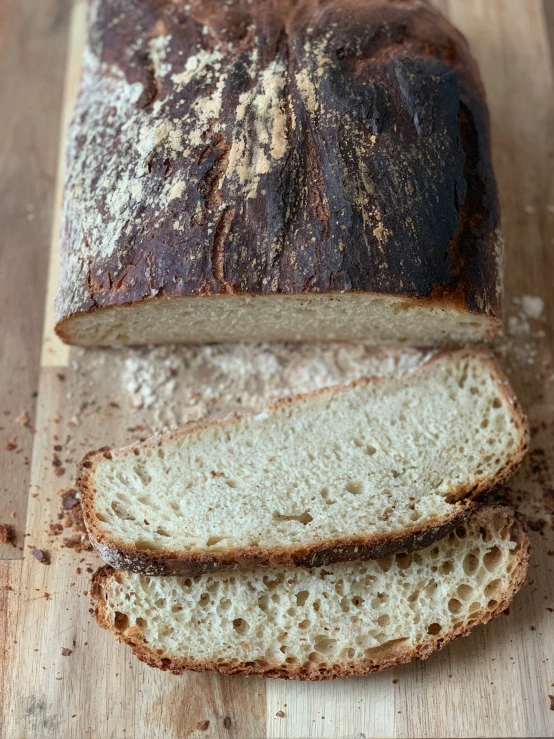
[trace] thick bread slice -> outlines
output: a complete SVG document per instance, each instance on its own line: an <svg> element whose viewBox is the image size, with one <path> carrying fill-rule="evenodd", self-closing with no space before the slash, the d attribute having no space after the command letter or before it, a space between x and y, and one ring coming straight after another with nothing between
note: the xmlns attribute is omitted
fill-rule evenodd
<svg viewBox="0 0 554 739"><path fill-rule="evenodd" d="M132 647L135 654L150 665L178 673L187 670L209 670L230 674L258 674L268 677L315 680L366 674L418 658L424 659L457 637L467 635L476 624L484 624L502 612L525 580L530 552L529 541L520 522L509 508L486 506L445 538L420 552L369 562L341 563L318 569L290 568L236 570L188 578L154 578L104 567L94 575L92 592L96 602L96 621Z"/></svg>
<svg viewBox="0 0 554 739"><path fill-rule="evenodd" d="M260 416L236 418L223 423L202 424L125 449L92 453L83 460L78 480L88 532L102 557L111 565L149 574L192 574L248 564L318 566L335 561L375 558L424 547L452 530L473 508L472 498L504 481L526 452L527 432L524 418L493 356L483 350L461 350L439 353L415 371L392 378L371 378L282 401Z"/></svg>

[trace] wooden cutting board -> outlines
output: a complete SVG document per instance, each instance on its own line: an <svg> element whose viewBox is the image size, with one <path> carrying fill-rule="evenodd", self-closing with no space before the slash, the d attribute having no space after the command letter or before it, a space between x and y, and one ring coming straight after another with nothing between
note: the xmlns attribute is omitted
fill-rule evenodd
<svg viewBox="0 0 554 739"><path fill-rule="evenodd" d="M95 625L88 596L90 570L99 564L95 555L62 547L63 538L47 531L60 512L59 490L72 484L76 461L92 447L124 443L171 423L210 414L217 415L240 405L255 407L269 398L308 384L322 384L375 366L390 368L390 355L373 356L356 348L332 349L250 348L245 361L236 348L144 352L85 351L66 348L54 337L52 309L57 277L58 220L54 221L39 392L22 565L0 567L0 609L4 633L11 636L0 660L0 694L5 738L36 739L227 737L231 739L270 739L393 737L475 737L554 736L554 715L549 696L554 694L554 530L554 368L552 364L554 304L554 193L552 174L553 75L543 5L540 0L436 0L436 4L467 34L485 80L492 114L495 165L499 183L506 239L506 313L509 331L498 351L530 418L533 431L532 455L508 488L512 500L530 515L534 553L528 583L507 614L428 660L366 678L311 684L199 674L176 677L153 670L134 660L129 650ZM85 0L77 0L73 7L65 93L65 120L77 87L85 27ZM51 565L43 565L30 554L29 545L49 551ZM55 212L60 212L62 165L60 159Z"/></svg>

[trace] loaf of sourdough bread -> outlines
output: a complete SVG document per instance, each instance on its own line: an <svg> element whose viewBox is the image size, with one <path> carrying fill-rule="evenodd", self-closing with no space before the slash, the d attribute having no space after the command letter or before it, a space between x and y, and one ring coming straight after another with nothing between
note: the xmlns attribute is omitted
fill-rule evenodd
<svg viewBox="0 0 554 739"><path fill-rule="evenodd" d="M482 82L465 40L426 0L196 0L91 0L89 33L82 82L69 135L62 233L62 268L57 304L57 332L66 342L85 345L266 340L352 340L430 345L488 339L499 326L502 242L496 188L491 163L488 116Z"/></svg>
<svg viewBox="0 0 554 739"><path fill-rule="evenodd" d="M390 378L371 378L284 400L258 416L244 416L224 422L203 423L120 450L105 450L87 455L81 464L78 481L86 524L92 541L106 562L118 567L156 575L191 574L244 565L320 565L338 561L372 558L423 547L452 530L474 507L473 499L504 481L524 455L527 443L526 422L509 386L492 355L483 350L458 350L440 353L414 371Z"/></svg>
<svg viewBox="0 0 554 739"><path fill-rule="evenodd" d="M92 591L97 622L130 646L139 659L153 666L179 673L185 670L209 670L230 674L252 674L289 679L318 680L366 674L418 658L424 659L459 636L466 636L476 624L484 624L502 612L525 581L529 557L529 541L520 523L509 508L485 507L463 525L430 547L410 555L398 554L383 560L335 564L316 569L294 568L251 569L228 571L191 578L157 578L103 567L94 575Z"/></svg>

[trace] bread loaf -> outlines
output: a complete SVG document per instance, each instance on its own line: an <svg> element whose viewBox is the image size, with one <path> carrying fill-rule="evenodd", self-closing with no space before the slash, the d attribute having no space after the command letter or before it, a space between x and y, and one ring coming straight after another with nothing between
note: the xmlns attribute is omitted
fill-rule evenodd
<svg viewBox="0 0 554 739"><path fill-rule="evenodd" d="M336 564L317 569L303 568L229 571L192 578L157 578L104 568L95 573L92 590L98 623L130 646L141 661L178 674L185 670L208 670L230 674L250 674L291 679L318 680L366 674L418 658L425 659L457 637L467 635L475 625L484 624L502 612L525 581L531 546L522 526L509 508L485 507L469 521L432 546L411 555L400 554L379 561Z"/></svg>
<svg viewBox="0 0 554 739"><path fill-rule="evenodd" d="M528 442L525 420L504 377L489 352L458 350L439 354L415 371L392 378L372 378L285 400L261 415L199 425L120 450L106 450L88 455L81 465L78 480L88 532L103 559L114 566L150 574L194 574L243 565L322 565L336 561L372 558L423 547L453 529L474 507L472 499L504 481L523 457Z"/></svg>
<svg viewBox="0 0 554 739"><path fill-rule="evenodd" d="M68 343L88 345L255 340L352 340L430 345L488 339L499 326L502 242L496 188L491 163L488 114L478 70L463 37L424 0L91 0L89 32L82 83L69 133L62 233L62 268L57 304L57 333Z"/></svg>

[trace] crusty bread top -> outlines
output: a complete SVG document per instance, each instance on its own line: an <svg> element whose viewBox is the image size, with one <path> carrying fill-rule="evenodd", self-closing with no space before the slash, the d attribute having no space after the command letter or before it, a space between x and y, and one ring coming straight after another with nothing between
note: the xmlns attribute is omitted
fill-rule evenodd
<svg viewBox="0 0 554 739"><path fill-rule="evenodd" d="M91 0L89 35L82 82L68 141L67 175L62 228L62 267L57 309L58 319L101 308L170 296L251 295L358 292L383 293L457 305L478 314L498 317L501 244L498 202L491 162L488 115L480 76L463 36L423 0L236 0L229 4L218 0Z"/></svg>
<svg viewBox="0 0 554 739"><path fill-rule="evenodd" d="M103 568L94 575L92 589L98 622L132 647L136 655L148 664L178 673L184 670L211 670L231 674L258 674L268 677L316 680L365 674L428 655L501 613L524 582L530 553L528 541L520 521L506 507L487 507L447 537L419 552L367 563L337 564L310 570L304 568L230 571L194 578L156 578Z"/></svg>
<svg viewBox="0 0 554 739"><path fill-rule="evenodd" d="M448 531L471 510L470 499L502 483L524 456L527 443L526 422L494 358L486 351L462 350L440 353L413 373L394 378L366 378L347 387L337 387L280 402L263 415L194 426L129 448L89 454L81 464L78 483L82 495L85 518L92 541L108 564L152 574L193 573L246 564L316 564L350 559L379 557L394 551L423 547Z"/></svg>

